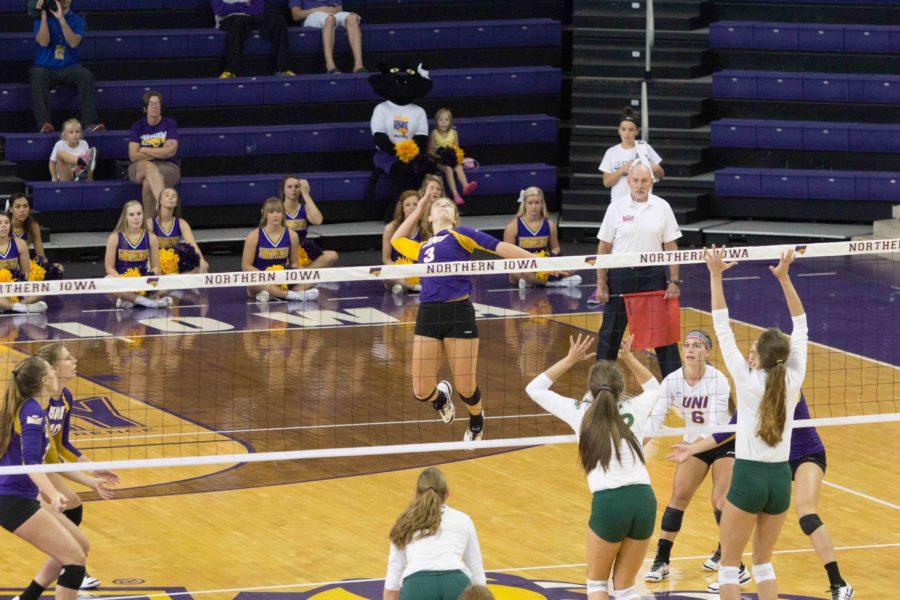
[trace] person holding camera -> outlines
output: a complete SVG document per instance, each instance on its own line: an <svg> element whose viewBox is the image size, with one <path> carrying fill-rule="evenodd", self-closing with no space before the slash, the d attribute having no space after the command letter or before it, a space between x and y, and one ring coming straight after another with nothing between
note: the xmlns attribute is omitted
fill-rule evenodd
<svg viewBox="0 0 900 600"><path fill-rule="evenodd" d="M71 10L72 0L36 0L35 9L41 12L34 22L34 36L39 47L30 75L34 113L38 127L43 134L56 131L50 120L49 99L51 89L59 85L76 87L81 111L81 122L87 124L85 131L102 131L106 129L97 116L93 73L79 63L77 48L81 43L86 27L85 19Z"/></svg>

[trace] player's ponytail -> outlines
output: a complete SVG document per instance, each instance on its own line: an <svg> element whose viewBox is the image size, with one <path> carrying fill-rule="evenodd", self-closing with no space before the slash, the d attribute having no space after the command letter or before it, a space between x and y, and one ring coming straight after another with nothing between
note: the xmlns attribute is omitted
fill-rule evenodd
<svg viewBox="0 0 900 600"><path fill-rule="evenodd" d="M391 541L398 549L402 550L413 540L414 536L427 537L436 534L441 522L441 510L447 495L447 483L445 477L438 467L428 467L422 471L418 479L415 499L398 517L389 535Z"/></svg>
<svg viewBox="0 0 900 600"><path fill-rule="evenodd" d="M582 422L579 438L579 454L581 466L588 473L599 464L604 471L608 469L614 451L617 461L621 462L621 440L626 440L635 455L643 462L644 458L639 441L624 420L618 409L618 400L624 389L624 376L614 363L607 361L598 361L591 369L588 381L589 388L593 400Z"/></svg>
<svg viewBox="0 0 900 600"><path fill-rule="evenodd" d="M45 360L35 355L20 362L12 371L3 399L3 403L0 409L0 457L6 453L13 435L15 421L18 417L19 409L25 400L36 395L40 391L43 380L47 373L49 366Z"/></svg>
<svg viewBox="0 0 900 600"><path fill-rule="evenodd" d="M777 328L769 328L761 335L757 342L757 350L759 357L759 366L767 372L765 388L760 410L757 435L770 446L774 446L782 441L786 419L786 368L784 364L788 357L790 350L790 339Z"/></svg>

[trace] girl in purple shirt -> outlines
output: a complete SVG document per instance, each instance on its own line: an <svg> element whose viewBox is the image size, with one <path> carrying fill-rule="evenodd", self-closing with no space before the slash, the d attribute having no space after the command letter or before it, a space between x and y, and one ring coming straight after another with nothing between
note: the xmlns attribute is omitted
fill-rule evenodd
<svg viewBox="0 0 900 600"><path fill-rule="evenodd" d="M421 278L422 287L413 343L412 370L414 396L419 402L431 402L445 423L451 423L455 416L451 384L446 381L437 381L438 366L442 353L446 353L456 390L469 411L469 423L463 441L473 441L482 439L484 418L476 375L479 344L474 308L470 299L472 288L470 277L463 274ZM398 226L391 239L392 246L402 255L413 261L424 264L470 260L475 248L490 252L505 258L532 258L528 251L498 240L474 228L459 226L459 209L452 200L443 197L433 201L423 196L415 210ZM434 235L422 242L410 239L424 213Z"/></svg>

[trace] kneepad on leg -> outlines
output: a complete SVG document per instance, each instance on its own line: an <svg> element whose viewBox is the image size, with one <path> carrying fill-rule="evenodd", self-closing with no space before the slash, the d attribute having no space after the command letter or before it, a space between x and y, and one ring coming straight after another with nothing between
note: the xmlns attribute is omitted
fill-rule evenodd
<svg viewBox="0 0 900 600"><path fill-rule="evenodd" d="M466 405L471 406L475 406L480 403L481 399L481 394L480 389L476 386L475 390L471 396L467 397L459 393L460 398Z"/></svg>
<svg viewBox="0 0 900 600"><path fill-rule="evenodd" d="M735 566L726 566L720 565L718 572L718 582L720 586L725 585L740 585L740 580L739 576L740 572L740 568Z"/></svg>
<svg viewBox="0 0 900 600"><path fill-rule="evenodd" d="M758 565L752 565L752 572L754 579L758 584L767 581L776 579L774 568L771 562Z"/></svg>
<svg viewBox="0 0 900 600"><path fill-rule="evenodd" d="M57 581L57 586L69 589L78 590L83 582L86 572L86 567L82 565L65 565L62 567L62 571Z"/></svg>
<svg viewBox="0 0 900 600"><path fill-rule="evenodd" d="M813 534L817 529L824 524L816 513L805 515L799 518L800 529L808 536Z"/></svg>
<svg viewBox="0 0 900 600"><path fill-rule="evenodd" d="M669 532L679 532L681 527L684 514L684 512L667 506L661 520L661 530Z"/></svg>

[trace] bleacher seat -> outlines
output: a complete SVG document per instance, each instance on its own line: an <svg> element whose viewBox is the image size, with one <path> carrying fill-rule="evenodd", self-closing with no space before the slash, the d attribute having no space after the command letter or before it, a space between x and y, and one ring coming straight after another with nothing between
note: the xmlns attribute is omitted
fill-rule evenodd
<svg viewBox="0 0 900 600"><path fill-rule="evenodd" d="M900 125L865 123L814 122L736 119L722 119L711 123L712 146L717 147L803 150L815 151L900 153Z"/></svg>
<svg viewBox="0 0 900 600"><path fill-rule="evenodd" d="M900 25L868 25L809 23L774 23L739 21L721 21L710 24L710 47L718 49L788 50L800 51L823 52L893 53L900 52Z"/></svg>
<svg viewBox="0 0 900 600"><path fill-rule="evenodd" d="M763 71L725 70L713 74L712 88L714 97L724 99L776 99L785 100L857 103L900 104L900 75L880 74L800 73Z"/></svg>
<svg viewBox="0 0 900 600"><path fill-rule="evenodd" d="M900 202L900 173L853 171L838 171L742 168L729 167L715 172L715 193L719 197L779 198L846 201L850 200Z"/></svg>
<svg viewBox="0 0 900 600"><path fill-rule="evenodd" d="M183 79L148 81L111 81L97 83L98 110L133 108L138 115L141 96L150 89L163 93L167 108L182 107L232 106L266 104L296 104L312 102L338 102L368 100L375 102L381 100L372 90L366 74L343 74L336 77L325 75L302 75L294 77L258 77L227 79ZM434 86L430 97L453 97L495 95L558 94L561 86L561 73L559 69L548 67L509 67L497 68L446 70L430 71ZM0 111L31 111L30 87L26 84L0 84ZM74 89L60 86L51 92L51 109L57 110L75 104Z"/></svg>
<svg viewBox="0 0 900 600"><path fill-rule="evenodd" d="M373 147L371 133L367 122L350 123L325 123L309 125L291 125L254 127L183 128L179 130L179 156L233 156L365 150ZM555 142L557 133L556 118L545 115L514 115L497 117L460 118L453 122L468 146ZM37 133L4 135L7 161L46 161L58 138ZM84 139L97 148L100 159L127 159L129 131L107 131L102 133L88 133Z"/></svg>
<svg viewBox="0 0 900 600"><path fill-rule="evenodd" d="M119 209L125 201L140 197L140 188L125 180L88 182L79 184L50 182L29 182L35 209L44 212L62 211ZM214 177L186 177L182 179L179 188L183 206L218 206L256 204L275 194L282 175L278 174ZM545 164L485 165L476 172L480 185L475 195L517 194L524 187L537 186L549 192L556 190L556 168ZM311 193L318 202L334 202L365 199L370 175L368 171L304 173L303 177L310 182Z"/></svg>

